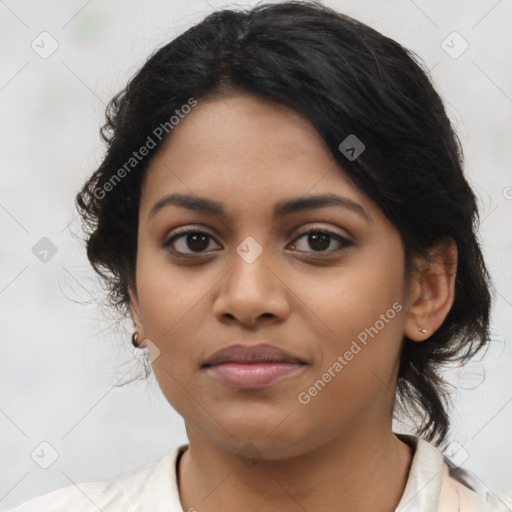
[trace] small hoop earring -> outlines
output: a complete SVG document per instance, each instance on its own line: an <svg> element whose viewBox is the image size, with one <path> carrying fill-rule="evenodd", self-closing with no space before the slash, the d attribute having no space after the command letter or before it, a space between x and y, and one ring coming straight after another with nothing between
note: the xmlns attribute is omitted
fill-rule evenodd
<svg viewBox="0 0 512 512"><path fill-rule="evenodd" d="M138 335L139 335L138 331L135 331L132 335L132 343L135 348L139 348L138 339Z"/></svg>
<svg viewBox="0 0 512 512"><path fill-rule="evenodd" d="M418 330L422 333L427 333L427 330L420 326L418 326Z"/></svg>

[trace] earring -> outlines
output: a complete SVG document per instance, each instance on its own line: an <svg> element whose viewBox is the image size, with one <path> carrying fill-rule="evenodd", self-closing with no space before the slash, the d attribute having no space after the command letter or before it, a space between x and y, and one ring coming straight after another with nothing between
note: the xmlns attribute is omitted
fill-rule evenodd
<svg viewBox="0 0 512 512"><path fill-rule="evenodd" d="M418 326L418 330L422 333L427 333L427 330L420 326Z"/></svg>
<svg viewBox="0 0 512 512"><path fill-rule="evenodd" d="M139 335L138 331L135 331L132 335L132 343L135 348L137 348L139 347L138 340L138 335Z"/></svg>

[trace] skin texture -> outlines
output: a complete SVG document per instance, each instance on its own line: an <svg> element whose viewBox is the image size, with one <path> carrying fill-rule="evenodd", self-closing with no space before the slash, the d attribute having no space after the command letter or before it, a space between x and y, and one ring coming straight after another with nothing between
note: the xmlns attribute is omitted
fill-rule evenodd
<svg viewBox="0 0 512 512"><path fill-rule="evenodd" d="M155 376L167 400L184 418L190 446L180 462L179 489L183 508L201 511L242 510L317 511L321 510L394 511L404 490L411 464L412 450L392 433L391 422L402 335L421 343L441 325L454 300L456 245L448 242L432 251L432 263L420 260L409 284L404 281L404 252L399 232L368 197L351 183L309 121L288 108L239 92L225 97L201 102L176 126L149 166L140 201L136 282L137 290L131 290L131 310L139 338L151 351ZM220 348L240 341L251 345L261 341L284 348L308 364L293 375L261 390L235 390L200 368L205 359ZM396 302L402 307L335 376L306 404L299 403L298 394L309 389L350 347L359 334L377 322ZM363 205L370 221L345 208L330 206L272 218L273 205L281 200L331 192ZM223 203L227 218L170 205L150 217L151 206L168 193L194 194ZM311 229L331 231L353 242L336 254L342 244L331 237L319 252L304 234ZM202 246L187 243L186 234L165 249L162 244L184 225L210 235ZM235 251L249 235L262 247L262 253L251 264ZM196 255L191 258L173 256L172 249Z"/></svg>

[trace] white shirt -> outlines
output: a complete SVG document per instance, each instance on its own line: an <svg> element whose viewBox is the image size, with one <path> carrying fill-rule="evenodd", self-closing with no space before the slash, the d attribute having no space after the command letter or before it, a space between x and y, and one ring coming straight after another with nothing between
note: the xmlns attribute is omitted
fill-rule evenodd
<svg viewBox="0 0 512 512"><path fill-rule="evenodd" d="M131 471L124 473L109 481L83 483L58 489L28 501L9 511L11 512L99 512L184 512L180 502L177 481L177 470L180 457L188 447L187 443L175 448L159 461L143 465ZM415 448L407 483L395 512L512 512L512 499L494 494L473 474L461 469L452 469L440 451L431 443L411 435L395 434Z"/></svg>

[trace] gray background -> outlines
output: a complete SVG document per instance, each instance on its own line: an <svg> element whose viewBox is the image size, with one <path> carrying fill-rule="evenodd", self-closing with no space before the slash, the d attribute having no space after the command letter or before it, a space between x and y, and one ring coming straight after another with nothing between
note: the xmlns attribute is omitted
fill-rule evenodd
<svg viewBox="0 0 512 512"><path fill-rule="evenodd" d="M183 423L162 396L154 379L118 387L113 385L131 375L130 368L136 368L130 344L131 323L119 324L98 302L102 294L79 239L80 227L72 201L81 184L100 162L103 150L98 134L106 103L144 62L149 53L220 7L253 5L257 2L223 3L212 0L176 1L50 1L4 0L0 2L0 126L2 185L0 192L0 216L2 240L0 285L1 337L1 377L0 418L1 437L0 504L6 508L47 491L76 482L106 479L160 457L186 439ZM509 341L512 335L512 275L509 264L512 254L512 184L511 159L512 76L510 64L512 1L338 1L324 3L369 24L419 54L431 72L461 139L466 154L466 172L479 197L482 220L480 232L484 254L498 289L493 315L493 344L482 359L449 374L455 387L452 437L459 457L490 488L512 496L512 350ZM58 250L46 263L39 260L31 249L46 236ZM56 52L44 59L30 45L48 52L52 43L45 31L59 44ZM50 443L59 456L47 470L31 459L43 464L51 462L52 450L40 442ZM459 57L464 41L451 33L456 30L470 46ZM441 46L444 39L452 47L450 56Z"/></svg>

